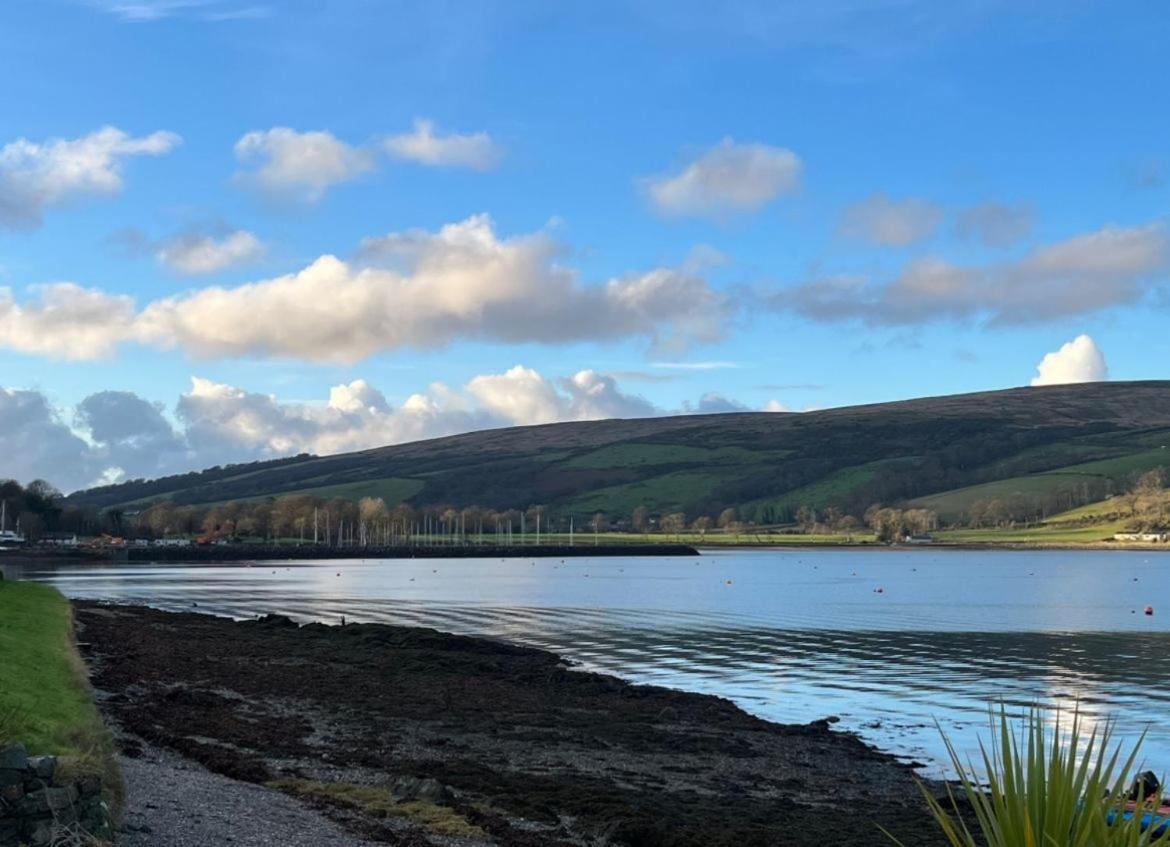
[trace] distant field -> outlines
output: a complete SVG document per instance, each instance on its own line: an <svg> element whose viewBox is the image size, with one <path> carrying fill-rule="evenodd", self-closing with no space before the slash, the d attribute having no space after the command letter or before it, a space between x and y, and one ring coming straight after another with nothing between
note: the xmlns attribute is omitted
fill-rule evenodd
<svg viewBox="0 0 1170 847"><path fill-rule="evenodd" d="M1106 541L1111 539L1114 533L1124 530L1124 522L1117 522L1078 526L1067 524L1046 525L1027 529L968 529L940 531L934 534L936 539L941 542L960 543L1080 543Z"/></svg>
<svg viewBox="0 0 1170 847"><path fill-rule="evenodd" d="M1170 452L1160 448L1107 459L1065 466L1051 471L1006 479L980 485L967 487L915 499L912 505L935 510L943 519L952 520L962 518L977 501L992 499L1005 499L1018 495L1028 496L1078 492L1087 481L1106 479L1121 481L1130 475L1137 474L1162 466L1170 466Z"/></svg>
<svg viewBox="0 0 1170 847"><path fill-rule="evenodd" d="M329 498L335 497L353 500L359 500L366 497L382 498L391 507L407 500L425 487L425 481L416 479L388 478L306 488L290 493L314 495Z"/></svg>
<svg viewBox="0 0 1170 847"><path fill-rule="evenodd" d="M911 456L882 460L839 470L815 482L795 489L777 498L766 498L751 504L763 509L770 507L777 513L792 512L803 506L817 510L846 501L851 493L863 485L872 481L877 474L883 470L896 471L897 467L910 466L915 462Z"/></svg>

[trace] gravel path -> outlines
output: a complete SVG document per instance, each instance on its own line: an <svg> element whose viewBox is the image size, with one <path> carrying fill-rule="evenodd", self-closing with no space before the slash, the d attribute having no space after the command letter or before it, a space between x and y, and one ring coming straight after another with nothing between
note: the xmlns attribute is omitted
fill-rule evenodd
<svg viewBox="0 0 1170 847"><path fill-rule="evenodd" d="M352 836L335 824L280 792L211 773L196 763L160 749L144 746L141 758L120 757L120 764L126 781L127 805L118 841L119 847L204 847L228 844L249 847L376 847L373 843Z"/></svg>

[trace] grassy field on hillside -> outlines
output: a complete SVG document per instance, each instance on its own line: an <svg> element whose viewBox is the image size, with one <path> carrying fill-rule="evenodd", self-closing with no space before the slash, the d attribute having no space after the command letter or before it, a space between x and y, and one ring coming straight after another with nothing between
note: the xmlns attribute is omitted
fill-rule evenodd
<svg viewBox="0 0 1170 847"><path fill-rule="evenodd" d="M1047 386L789 414L743 413L590 421L488 430L331 456L301 456L221 467L154 480L135 480L69 495L68 505L136 510L155 500L170 499L181 505L218 503L303 493L351 499L373 496L418 507L475 506L497 510L522 509L541 503L554 518L602 512L612 519L628 518L636 506L646 506L660 517L673 512L714 517L727 508L737 508L739 520L768 524L791 519L797 507L835 507L858 518L874 503L901 508L920 506L935 510L945 522L964 518L975 500L1012 499L1012 514L1041 515L1126 489L1140 473L1170 460L1170 381Z"/></svg>
<svg viewBox="0 0 1170 847"><path fill-rule="evenodd" d="M112 744L88 689L84 668L72 642L72 619L70 603L58 592L49 586L0 579L0 743L22 741L31 753L63 755L76 770L101 773L111 787L118 787L117 772L112 760Z"/></svg>
<svg viewBox="0 0 1170 847"><path fill-rule="evenodd" d="M1086 482L1104 479L1121 480L1157 467L1170 466L1170 452L1157 448L1112 458L1070 465L1047 472L1014 477L974 486L970 486L915 499L912 505L934 510L945 520L961 519L977 501L999 499L1005 500L1015 496L1037 496L1079 491Z"/></svg>

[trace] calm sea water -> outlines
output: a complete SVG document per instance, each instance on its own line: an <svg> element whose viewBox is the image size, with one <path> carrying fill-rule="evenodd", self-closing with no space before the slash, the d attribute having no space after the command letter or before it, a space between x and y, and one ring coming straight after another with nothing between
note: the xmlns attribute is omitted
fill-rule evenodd
<svg viewBox="0 0 1170 847"><path fill-rule="evenodd" d="M726 696L757 715L783 722L802 722L830 715L885 749L938 766L943 754L935 720L967 751L976 752L978 735L986 735L988 702L1070 709L1076 702L1093 721L1112 716L1126 738L1147 730L1146 759L1154 771L1170 771L1170 553L937 551L927 550L707 551L698 558L644 558L360 560L209 565L83 565L6 567L10 575L50 582L72 597L145 603L166 609L192 609L241 617L276 611L302 620L394 622L497 637L551 649L585 666L629 679Z"/></svg>

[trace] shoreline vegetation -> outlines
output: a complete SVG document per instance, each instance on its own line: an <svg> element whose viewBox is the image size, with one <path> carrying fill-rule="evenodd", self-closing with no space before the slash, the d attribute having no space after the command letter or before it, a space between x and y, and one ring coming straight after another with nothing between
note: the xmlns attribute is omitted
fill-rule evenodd
<svg viewBox="0 0 1170 847"><path fill-rule="evenodd" d="M1108 493L1102 500L1070 499L1054 514L1019 495L988 498L965 494L953 503L938 495L887 505L876 503L852 514L835 505L799 506L781 523L745 519L744 507L727 507L716 513L691 515L636 506L628 513L613 515L600 510L587 515L541 504L501 510L478 506L414 505L401 499L293 494L199 505L164 500L143 503L134 509L112 507L101 510L77 506L42 480L23 486L11 481L0 483L0 500L31 547L89 551L107 558L181 560L185 557L169 548L225 548L190 554L191 559L284 558L286 547L308 558L419 556L422 550L437 556L461 556L475 553L446 551L483 549L486 555L586 555L578 547L613 554L617 544L629 555L654 555L647 545L657 545L668 556L672 546L930 546L1050 548L1151 549L1170 542L1170 492L1164 467L1160 464L1130 477L1123 493ZM544 554L525 548L552 548ZM1159 448L1156 459L1167 459Z"/></svg>
<svg viewBox="0 0 1170 847"><path fill-rule="evenodd" d="M250 621L79 601L75 606L105 713L120 733L125 754L134 757L137 744L174 750L221 774L279 790L310 804L360 837L420 847L457 834L465 845L564 846L603 842L651 847L804 847L881 842L880 825L910 846L940 843L911 766L831 727L831 718L805 725L778 725L753 717L723 698L625 682L614 677L571 669L560 657L546 651L422 628L366 624L301 626L278 615Z"/></svg>
<svg viewBox="0 0 1170 847"><path fill-rule="evenodd" d="M94 702L86 668L74 637L73 607L56 589L46 585L0 578L0 745L19 743L25 745L30 754L60 756L59 774L70 777L101 776L108 800L117 807L122 801L122 783L115 758L113 741Z"/></svg>

